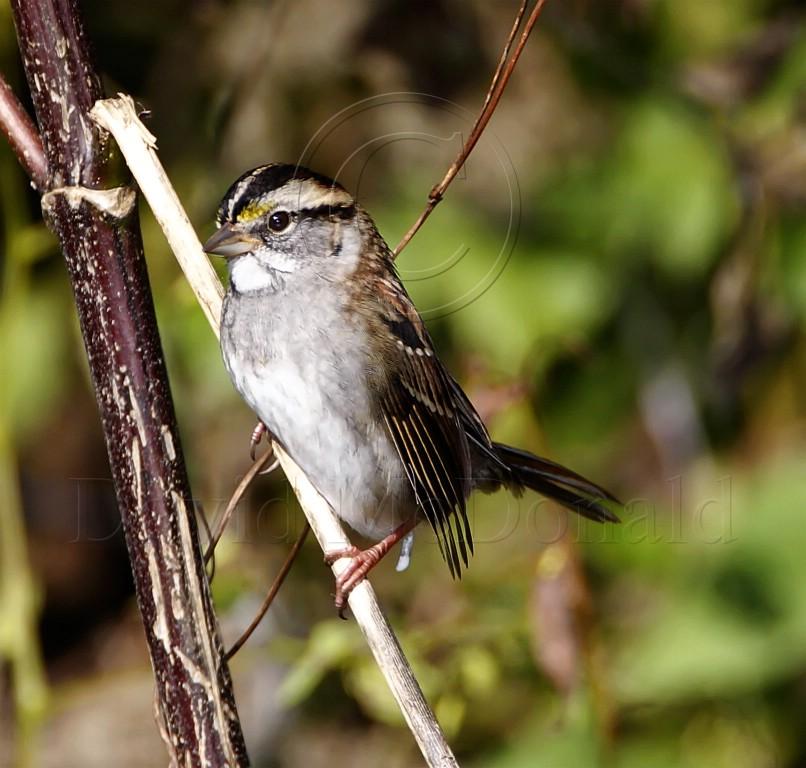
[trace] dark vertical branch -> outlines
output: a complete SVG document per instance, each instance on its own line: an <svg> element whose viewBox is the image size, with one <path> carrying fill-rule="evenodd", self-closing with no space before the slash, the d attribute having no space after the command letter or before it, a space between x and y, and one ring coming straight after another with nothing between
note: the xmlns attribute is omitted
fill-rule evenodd
<svg viewBox="0 0 806 768"><path fill-rule="evenodd" d="M11 0L21 52L50 173L42 203L46 221L60 239L72 285L107 444L110 463L156 681L161 717L174 764L185 766L234 766L248 763L198 543L190 493L143 256L134 189L115 185L111 144L87 114L102 92L74 0Z"/></svg>

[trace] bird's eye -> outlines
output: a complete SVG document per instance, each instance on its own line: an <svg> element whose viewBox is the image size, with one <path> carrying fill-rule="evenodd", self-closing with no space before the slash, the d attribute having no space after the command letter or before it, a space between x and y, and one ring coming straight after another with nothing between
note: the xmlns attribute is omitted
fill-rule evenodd
<svg viewBox="0 0 806 768"><path fill-rule="evenodd" d="M272 232L279 233L287 229L290 223L290 216L288 212L284 211L276 211L269 216L268 223L269 228Z"/></svg>

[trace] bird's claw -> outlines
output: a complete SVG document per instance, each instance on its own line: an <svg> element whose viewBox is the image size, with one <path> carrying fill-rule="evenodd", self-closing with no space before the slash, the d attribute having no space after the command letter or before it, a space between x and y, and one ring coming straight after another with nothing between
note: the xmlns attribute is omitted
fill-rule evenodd
<svg viewBox="0 0 806 768"><path fill-rule="evenodd" d="M340 618L345 619L344 611L347 606L347 601L352 591L378 563L385 553L383 549L376 545L366 550L360 550L357 546L352 546L325 554L325 562L329 565L333 565L338 559L349 558L350 562L343 571L336 576L334 602Z"/></svg>
<svg viewBox="0 0 806 768"><path fill-rule="evenodd" d="M340 617L344 618L343 612L349 596L352 591L367 575L389 551L391 547L404 538L412 531L417 522L416 518L412 518L399 525L394 531L372 546L364 551L353 545L325 554L325 562L332 566L338 559L347 558L351 561L336 577L336 589L334 602ZM411 552L409 545L406 557Z"/></svg>
<svg viewBox="0 0 806 768"><path fill-rule="evenodd" d="M250 455L252 460L254 461L256 457L256 450L264 435L267 431L267 427L262 421L258 421L252 432L250 442Z"/></svg>

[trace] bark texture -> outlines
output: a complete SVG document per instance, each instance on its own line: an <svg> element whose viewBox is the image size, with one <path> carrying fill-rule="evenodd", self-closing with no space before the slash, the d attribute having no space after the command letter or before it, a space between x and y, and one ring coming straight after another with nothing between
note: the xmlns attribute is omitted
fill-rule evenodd
<svg viewBox="0 0 806 768"><path fill-rule="evenodd" d="M174 764L184 766L246 766L248 762L200 550L188 479L180 443L143 254L134 188L118 172L123 167L112 151L113 142L89 117L90 108L102 95L100 80L91 60L76 1L67 0L11 0L19 43L47 162L47 183L42 200L43 215L60 240L70 277L109 454L109 459L155 677L161 727Z"/></svg>

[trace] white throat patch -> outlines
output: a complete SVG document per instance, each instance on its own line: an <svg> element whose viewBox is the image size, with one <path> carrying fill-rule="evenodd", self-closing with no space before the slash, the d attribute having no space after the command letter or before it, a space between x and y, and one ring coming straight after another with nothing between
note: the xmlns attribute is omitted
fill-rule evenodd
<svg viewBox="0 0 806 768"><path fill-rule="evenodd" d="M274 265L269 269L259 263L252 253L237 258L229 264L229 272L232 285L238 293L248 293L276 287L281 276L276 273L292 271L289 269L283 269L283 266L291 267L290 263L286 265L282 264Z"/></svg>

